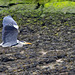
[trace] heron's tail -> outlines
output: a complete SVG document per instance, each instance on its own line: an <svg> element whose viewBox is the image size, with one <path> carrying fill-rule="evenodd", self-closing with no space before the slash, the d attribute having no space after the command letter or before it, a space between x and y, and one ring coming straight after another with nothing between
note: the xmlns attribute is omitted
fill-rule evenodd
<svg viewBox="0 0 75 75"><path fill-rule="evenodd" d="M1 44L0 42L0 46L2 46L3 42Z"/></svg>

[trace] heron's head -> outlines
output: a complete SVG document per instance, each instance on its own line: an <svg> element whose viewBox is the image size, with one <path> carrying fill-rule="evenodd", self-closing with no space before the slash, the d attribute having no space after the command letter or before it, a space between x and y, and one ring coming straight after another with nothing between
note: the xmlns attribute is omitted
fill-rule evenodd
<svg viewBox="0 0 75 75"><path fill-rule="evenodd" d="M31 44L33 43L27 42L23 41L25 42L20 42L24 45Z"/></svg>

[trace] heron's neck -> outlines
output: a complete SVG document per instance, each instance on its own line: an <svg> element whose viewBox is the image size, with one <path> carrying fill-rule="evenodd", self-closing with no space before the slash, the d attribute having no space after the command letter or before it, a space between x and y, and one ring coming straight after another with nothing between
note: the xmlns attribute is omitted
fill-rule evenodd
<svg viewBox="0 0 75 75"><path fill-rule="evenodd" d="M17 43L24 45L25 43L18 40L17 39Z"/></svg>

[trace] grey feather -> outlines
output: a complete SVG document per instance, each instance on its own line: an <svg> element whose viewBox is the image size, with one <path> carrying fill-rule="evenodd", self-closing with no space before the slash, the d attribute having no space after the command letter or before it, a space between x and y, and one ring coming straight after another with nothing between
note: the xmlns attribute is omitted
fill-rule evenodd
<svg viewBox="0 0 75 75"><path fill-rule="evenodd" d="M3 18L3 27L7 25L11 25L9 26L13 25L11 26L16 25L17 25L17 24L11 16L7 16Z"/></svg>

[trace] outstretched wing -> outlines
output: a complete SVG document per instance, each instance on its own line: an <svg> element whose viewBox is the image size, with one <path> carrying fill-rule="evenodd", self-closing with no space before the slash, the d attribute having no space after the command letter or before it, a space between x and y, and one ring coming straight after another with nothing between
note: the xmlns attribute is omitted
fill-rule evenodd
<svg viewBox="0 0 75 75"><path fill-rule="evenodd" d="M12 26L15 25L17 26L17 24L11 16L10 15L3 18L3 27L7 26L8 25Z"/></svg>
<svg viewBox="0 0 75 75"><path fill-rule="evenodd" d="M17 43L18 30L18 26L16 22L13 20L11 16L8 16L4 17L3 21L3 25L2 36L3 44L10 46L11 46Z"/></svg>

